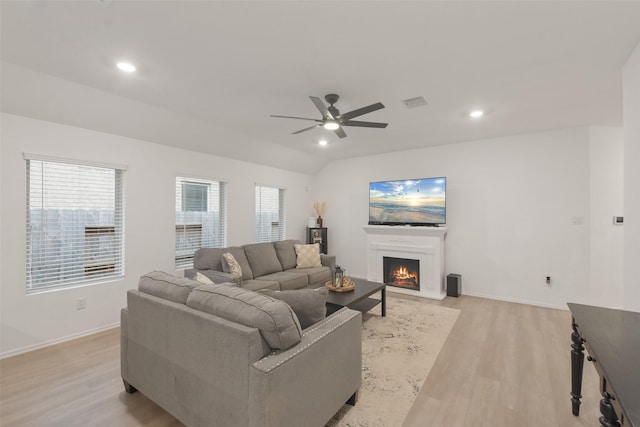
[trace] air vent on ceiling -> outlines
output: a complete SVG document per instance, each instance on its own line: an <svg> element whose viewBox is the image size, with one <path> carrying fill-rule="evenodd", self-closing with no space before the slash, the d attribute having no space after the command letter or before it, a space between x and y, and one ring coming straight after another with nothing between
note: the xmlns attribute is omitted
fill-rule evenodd
<svg viewBox="0 0 640 427"><path fill-rule="evenodd" d="M422 96L412 98L408 99L402 101L405 106L410 109L428 105L428 103L424 97Z"/></svg>

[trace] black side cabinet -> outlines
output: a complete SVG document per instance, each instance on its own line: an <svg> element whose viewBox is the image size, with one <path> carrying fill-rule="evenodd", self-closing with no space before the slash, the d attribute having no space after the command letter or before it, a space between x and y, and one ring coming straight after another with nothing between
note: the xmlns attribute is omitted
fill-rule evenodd
<svg viewBox="0 0 640 427"><path fill-rule="evenodd" d="M321 228L307 228L307 244L320 243L320 252L324 254L328 254L327 231L326 226Z"/></svg>

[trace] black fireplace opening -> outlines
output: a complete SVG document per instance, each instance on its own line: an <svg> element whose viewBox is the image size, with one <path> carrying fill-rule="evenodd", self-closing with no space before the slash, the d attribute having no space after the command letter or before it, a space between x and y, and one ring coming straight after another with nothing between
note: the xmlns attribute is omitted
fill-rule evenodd
<svg viewBox="0 0 640 427"><path fill-rule="evenodd" d="M383 257L383 274L384 280L387 285L414 290L420 290L419 267L419 260L414 259L410 259L390 257Z"/></svg>

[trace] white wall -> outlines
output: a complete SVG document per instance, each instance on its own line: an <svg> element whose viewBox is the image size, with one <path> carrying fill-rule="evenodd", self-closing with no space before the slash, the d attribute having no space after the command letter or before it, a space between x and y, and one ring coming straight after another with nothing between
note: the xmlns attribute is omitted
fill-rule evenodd
<svg viewBox="0 0 640 427"><path fill-rule="evenodd" d="M635 49L623 69L623 111L624 133L624 223L624 308L635 311L640 311L640 43Z"/></svg>
<svg viewBox="0 0 640 427"><path fill-rule="evenodd" d="M613 188L606 198L607 207L599 207L592 212L590 200L599 196L600 185L590 188L591 170L597 171L605 182L620 183L621 131L613 129L590 131L587 127L441 146L333 162L316 175L315 198L327 201L326 224L329 228L330 251L335 253L350 275L366 277L365 237L362 227L368 220L368 181L443 176L447 177L447 221L449 228L446 244L446 272L462 274L462 293L561 308L566 308L566 302L603 303L599 298L606 294L608 304L614 306L620 302L621 288L619 282L591 283L590 277L619 277L621 267L608 258L620 259L622 248L615 236L619 229L601 226L602 217L611 218L622 204L622 189ZM590 246L600 248L604 245L611 251L600 255L606 259L596 265L590 262ZM608 143L615 148L606 156L598 156ZM590 236L592 213L598 236ZM553 277L551 287L545 284L546 275Z"/></svg>
<svg viewBox="0 0 640 427"><path fill-rule="evenodd" d="M623 165L624 161L623 148L623 132L622 128L596 127L589 130L589 169L590 211L589 215L590 249L589 272L590 292L590 301L597 305L619 308L623 306L623 240L624 226L613 224L613 216L623 216Z"/></svg>
<svg viewBox="0 0 640 427"><path fill-rule="evenodd" d="M119 324L119 310L126 305L126 290L136 287L139 276L153 270L174 271L175 217L175 176L183 175L224 180L228 182L228 244L235 245L254 242L254 182L286 188L287 237L303 240L306 220L312 212L311 176L203 154L89 130L2 113L1 148L1 241L0 250L2 254L0 267L1 315L0 355L5 356ZM25 249L26 169L23 152L66 158L129 165L125 177L125 239L126 273L125 280L85 287L25 295ZM87 298L86 310L76 310L76 300L81 297Z"/></svg>

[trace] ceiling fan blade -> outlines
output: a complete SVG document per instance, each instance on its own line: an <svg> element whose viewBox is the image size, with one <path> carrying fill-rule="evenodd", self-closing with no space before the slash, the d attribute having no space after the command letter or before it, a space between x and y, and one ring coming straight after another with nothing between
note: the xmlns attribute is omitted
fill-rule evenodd
<svg viewBox="0 0 640 427"><path fill-rule="evenodd" d="M319 123L323 121L317 119L307 118L292 116L275 115L271 115L270 117L281 118L294 119L307 120L319 122Z"/></svg>
<svg viewBox="0 0 640 427"><path fill-rule="evenodd" d="M322 101L320 98L316 97L310 96L310 98L316 107L321 113L323 117L328 117L332 119L334 119L334 118L329 111L327 107Z"/></svg>
<svg viewBox="0 0 640 427"><path fill-rule="evenodd" d="M354 121L349 120L342 122L341 126L355 126L360 127L381 128L386 128L388 125L388 123L373 122L359 121Z"/></svg>
<svg viewBox="0 0 640 427"><path fill-rule="evenodd" d="M339 128L334 130L335 134L340 138L345 138L347 136L343 129L340 126Z"/></svg>
<svg viewBox="0 0 640 427"><path fill-rule="evenodd" d="M376 103L368 106L357 109L340 115L340 118L349 120L348 119L360 116L386 107L380 102Z"/></svg>
<svg viewBox="0 0 640 427"><path fill-rule="evenodd" d="M315 125L310 127L302 129L292 133L293 134L297 134L313 129L318 127L322 125Z"/></svg>

